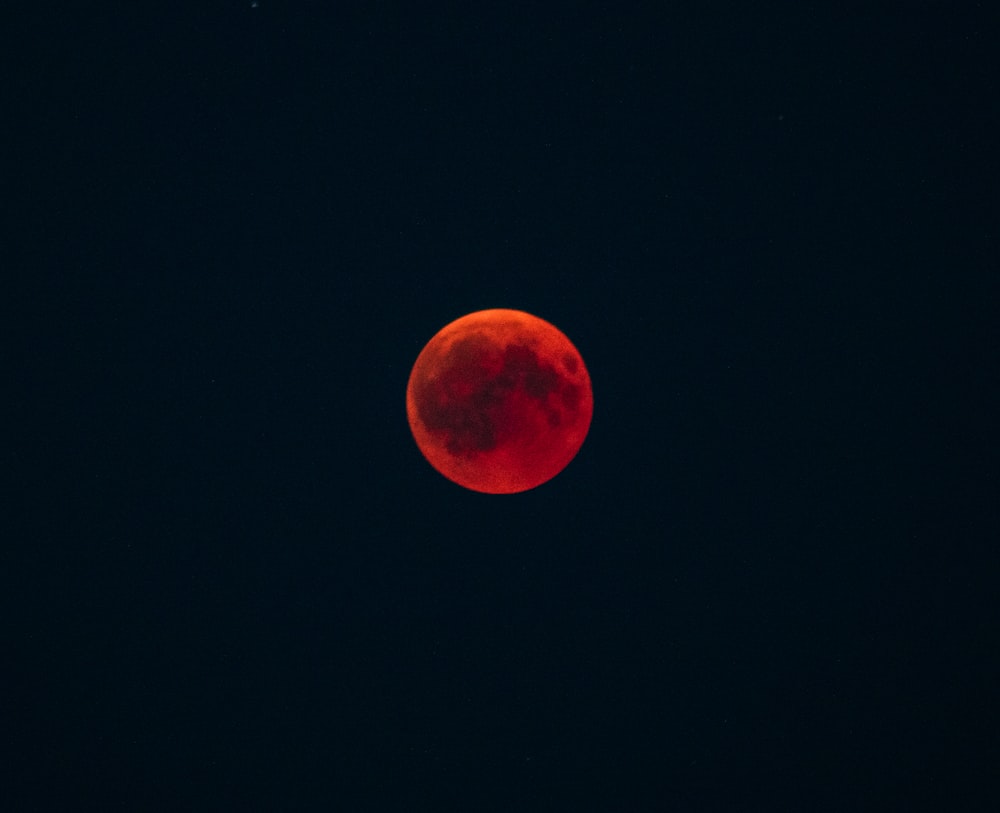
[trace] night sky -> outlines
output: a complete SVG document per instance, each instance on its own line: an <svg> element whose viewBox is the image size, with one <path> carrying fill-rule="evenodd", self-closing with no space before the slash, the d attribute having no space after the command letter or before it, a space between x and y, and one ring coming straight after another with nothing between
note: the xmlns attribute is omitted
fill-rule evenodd
<svg viewBox="0 0 1000 813"><path fill-rule="evenodd" d="M101 11L86 4L12 28L22 48L8 55L5 275L7 398L4 666L5 810L602 811L995 810L998 803L998 391L1000 264L998 31L986 4L911 3L899 16L861 3L468 6L445 11L373 2L363 9L262 0L187 9L166 4ZM520 495L486 496L451 484L424 461L409 432L403 399L411 366L425 343L449 321L482 308L524 309L557 325L583 354L594 386L594 421L579 455L556 479Z"/></svg>

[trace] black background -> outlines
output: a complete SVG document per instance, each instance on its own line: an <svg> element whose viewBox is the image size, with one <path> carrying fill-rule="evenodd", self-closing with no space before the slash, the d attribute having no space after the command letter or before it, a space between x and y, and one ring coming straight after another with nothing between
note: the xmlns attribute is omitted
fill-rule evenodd
<svg viewBox="0 0 1000 813"><path fill-rule="evenodd" d="M189 10L170 6L49 14L28 24L11 61L7 174L11 431L8 502L8 741L17 753L6 809L543 810L993 810L997 759L996 444L998 327L996 28L982 6L915 2L902 14L840 4L746 4L421 8L258 2ZM520 496L494 497L461 490L428 467L411 439L402 402L409 369L424 343L449 320L491 306L525 309L558 325L580 349L594 381L595 419L579 456L555 480Z"/></svg>

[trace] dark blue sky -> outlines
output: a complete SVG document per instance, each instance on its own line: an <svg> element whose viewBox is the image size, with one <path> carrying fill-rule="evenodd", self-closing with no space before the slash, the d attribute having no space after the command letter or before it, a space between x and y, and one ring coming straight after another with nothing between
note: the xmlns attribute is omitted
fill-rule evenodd
<svg viewBox="0 0 1000 813"><path fill-rule="evenodd" d="M4 250L14 281L7 332L14 359L9 620L15 746L23 761L13 809L540 810L988 809L995 761L996 625L997 104L990 86L996 29L982 8L919 2L904 14L795 4L748 8L399 11L381 3L362 12L260 1L201 11L94 11L33 22L12 75L17 146L8 177L15 233ZM524 309L558 325L583 353L593 381L596 414L584 449L561 475L534 491L503 498L461 490L428 467L410 437L403 402L408 370L425 342L449 320L491 306Z"/></svg>

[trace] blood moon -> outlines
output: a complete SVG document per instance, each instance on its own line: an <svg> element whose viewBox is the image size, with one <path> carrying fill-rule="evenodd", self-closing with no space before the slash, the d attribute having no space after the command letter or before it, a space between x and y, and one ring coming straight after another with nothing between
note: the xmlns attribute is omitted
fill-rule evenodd
<svg viewBox="0 0 1000 813"><path fill-rule="evenodd" d="M409 379L406 397L408 421L419 449L434 468L451 481L472 490L492 494L515 493L531 489L553 478L575 457L585 438L592 418L593 400L590 378L580 354L566 336L552 324L521 310L491 309L468 314L445 326L429 341L416 360Z"/></svg>

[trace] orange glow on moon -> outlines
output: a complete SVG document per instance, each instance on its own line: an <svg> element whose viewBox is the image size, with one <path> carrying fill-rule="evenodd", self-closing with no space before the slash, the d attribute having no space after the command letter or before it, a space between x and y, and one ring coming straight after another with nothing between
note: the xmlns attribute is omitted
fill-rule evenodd
<svg viewBox="0 0 1000 813"><path fill-rule="evenodd" d="M576 455L588 432L594 408L590 377L577 349L562 332L546 321L525 312L505 308L473 312L445 326L424 346L411 371L406 394L407 417L418 447L433 467L448 479L471 490L493 494L517 493L536 487L558 474Z"/></svg>

